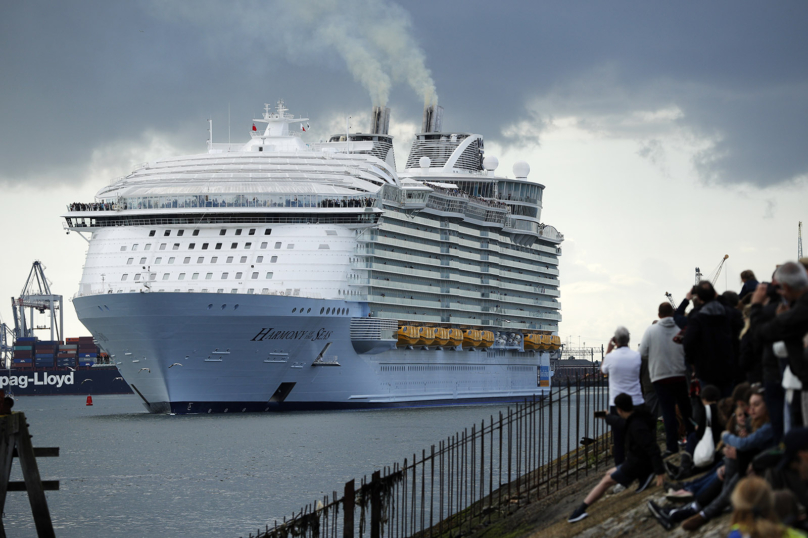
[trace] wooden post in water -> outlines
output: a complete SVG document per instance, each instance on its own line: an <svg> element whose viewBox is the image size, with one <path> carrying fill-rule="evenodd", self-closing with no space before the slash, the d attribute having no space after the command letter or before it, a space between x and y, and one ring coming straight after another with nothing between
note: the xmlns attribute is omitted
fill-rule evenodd
<svg viewBox="0 0 808 538"><path fill-rule="evenodd" d="M355 494L355 481L351 480L345 484L343 502L343 513L344 519L343 534L343 538L354 538L354 516Z"/></svg>
<svg viewBox="0 0 808 538"><path fill-rule="evenodd" d="M4 509L7 491L27 491L38 537L55 537L44 490L59 490L59 481L42 481L37 466L36 457L58 457L59 448L33 448L24 413L13 413L0 416L0 513ZM24 482L10 482L11 464L15 456L19 458ZM0 537L5 538L5 530L0 520Z"/></svg>
<svg viewBox="0 0 808 538"><path fill-rule="evenodd" d="M371 517L370 538L381 538L380 525L381 527L381 484L380 471L376 471L372 474L371 489L370 487L371 497Z"/></svg>

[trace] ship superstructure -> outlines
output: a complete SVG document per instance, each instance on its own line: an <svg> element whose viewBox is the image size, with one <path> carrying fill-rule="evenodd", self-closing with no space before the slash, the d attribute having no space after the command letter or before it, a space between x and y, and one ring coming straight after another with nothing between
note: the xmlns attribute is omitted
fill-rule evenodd
<svg viewBox="0 0 808 538"><path fill-rule="evenodd" d="M562 235L540 221L543 185L527 180L527 163L517 164L514 180L495 175L496 159L484 157L482 135L441 132L442 108L428 108L403 172L395 170L388 109L375 108L369 133L340 133L319 144L307 145L290 125L307 124L308 119L291 116L281 102L274 111L267 106L246 144L208 144L208 152L147 163L98 192L95 202L71 204L65 216L67 229L78 232L90 243L80 287L73 301L80 319L118 366L127 382L152 412L232 412L311 408L350 408L511 401L540 394L549 388L549 356L559 345L558 259Z"/></svg>

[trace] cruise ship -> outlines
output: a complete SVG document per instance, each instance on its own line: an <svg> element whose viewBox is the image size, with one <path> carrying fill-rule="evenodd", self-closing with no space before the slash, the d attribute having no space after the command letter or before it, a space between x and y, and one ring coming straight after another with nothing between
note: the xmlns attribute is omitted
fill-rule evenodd
<svg viewBox="0 0 808 538"><path fill-rule="evenodd" d="M80 319L148 410L155 413L222 413L458 405L517 401L541 396L551 388L550 357L558 352L560 315L558 265L563 234L540 221L544 186L528 179L529 165L521 161L513 167L513 179L497 173L497 158L485 155L482 135L442 129L443 107L428 105L403 171L396 171L388 108L374 107L368 133L345 132L308 145L301 136L309 118L294 117L281 101L254 120L249 142L236 144L212 142L212 124L206 152L144 163L99 191L91 203L70 203L63 217L66 230L80 235L88 245L82 277L72 302Z"/></svg>

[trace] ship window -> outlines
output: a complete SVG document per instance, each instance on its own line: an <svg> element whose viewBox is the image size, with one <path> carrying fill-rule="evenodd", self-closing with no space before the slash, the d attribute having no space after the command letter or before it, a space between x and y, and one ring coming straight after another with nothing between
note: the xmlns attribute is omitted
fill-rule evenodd
<svg viewBox="0 0 808 538"><path fill-rule="evenodd" d="M192 276L192 280L197 280L199 275L199 273L193 273Z"/></svg>
<svg viewBox="0 0 808 538"><path fill-rule="evenodd" d="M155 230L151 230L149 233L149 237L151 237L155 236L156 231Z"/></svg>
<svg viewBox="0 0 808 538"><path fill-rule="evenodd" d="M225 291L222 289L217 289L217 293L222 293Z"/></svg>
<svg viewBox="0 0 808 538"><path fill-rule="evenodd" d="M146 244L144 248L145 251L149 251L151 246L150 242L149 244Z"/></svg>
<svg viewBox="0 0 808 538"><path fill-rule="evenodd" d="M264 235L271 235L272 230L268 228L269 229L265 229Z"/></svg>
<svg viewBox="0 0 808 538"><path fill-rule="evenodd" d="M134 275L134 279L135 281L139 281L140 280L140 276L142 276L138 273Z"/></svg>
<svg viewBox="0 0 808 538"><path fill-rule="evenodd" d="M311 310L311 308L308 308L306 312L307 313L309 313Z"/></svg>
<svg viewBox="0 0 808 538"><path fill-rule="evenodd" d="M237 272L235 277L238 281L239 280L242 278L242 272Z"/></svg>
<svg viewBox="0 0 808 538"><path fill-rule="evenodd" d="M337 234L336 230L326 230L326 234L330 236L336 236Z"/></svg>
<svg viewBox="0 0 808 538"><path fill-rule="evenodd" d="M207 250L208 248L209 243L208 245L208 243L204 243L203 242L202 247L203 250Z"/></svg>
<svg viewBox="0 0 808 538"><path fill-rule="evenodd" d="M221 279L227 279L229 275L229 273L227 272L223 272L225 273L222 273Z"/></svg>
<svg viewBox="0 0 808 538"><path fill-rule="evenodd" d="M211 263L213 264L217 263L218 257L212 257L211 259Z"/></svg>
<svg viewBox="0 0 808 538"><path fill-rule="evenodd" d="M249 235L255 235L255 231L257 230L254 229L250 229L249 231Z"/></svg>
<svg viewBox="0 0 808 538"><path fill-rule="evenodd" d="M129 258L126 263L127 265L131 265L133 262L133 258Z"/></svg>
<svg viewBox="0 0 808 538"><path fill-rule="evenodd" d="M189 246L189 250L193 250L195 247L195 243L190 243Z"/></svg>
<svg viewBox="0 0 808 538"><path fill-rule="evenodd" d="M170 257L168 261L168 264L173 264L175 260L175 258L174 257Z"/></svg>
<svg viewBox="0 0 808 538"><path fill-rule="evenodd" d="M329 245L327 244L319 244L318 250L319 249L330 249Z"/></svg>
<svg viewBox="0 0 808 538"><path fill-rule="evenodd" d="M253 272L251 278L254 279L258 279L258 272Z"/></svg>
<svg viewBox="0 0 808 538"><path fill-rule="evenodd" d="M185 257L183 261L184 264L189 264L190 262L190 257Z"/></svg>
<svg viewBox="0 0 808 538"><path fill-rule="evenodd" d="M170 273L164 273L162 277L162 280L168 280L170 276Z"/></svg>
<svg viewBox="0 0 808 538"><path fill-rule="evenodd" d="M126 246L121 246L120 250L122 251L126 251Z"/></svg>
<svg viewBox="0 0 808 538"><path fill-rule="evenodd" d="M199 231L197 228L195 231L194 229L192 234L193 236L197 236L199 235Z"/></svg>
<svg viewBox="0 0 808 538"><path fill-rule="evenodd" d="M320 313L321 314L323 314L324 308L321 308Z"/></svg>
<svg viewBox="0 0 808 538"><path fill-rule="evenodd" d="M141 265L146 263L146 257L142 257L139 262Z"/></svg>
<svg viewBox="0 0 808 538"><path fill-rule="evenodd" d="M262 249L266 249L268 244L267 242L263 242L262 241L260 249L261 248Z"/></svg>
<svg viewBox="0 0 808 538"><path fill-rule="evenodd" d="M180 273L178 279L180 280L184 280L185 276L185 273Z"/></svg>
<svg viewBox="0 0 808 538"><path fill-rule="evenodd" d="M121 278L121 281L126 281L128 277L128 274L123 274Z"/></svg>
<svg viewBox="0 0 808 538"><path fill-rule="evenodd" d="M240 259L240 263L246 263L247 259L247 257L246 256L242 256Z"/></svg>
<svg viewBox="0 0 808 538"><path fill-rule="evenodd" d="M248 295L249 294L253 294L254 293L254 289L251 288L247 290Z"/></svg>
<svg viewBox="0 0 808 538"><path fill-rule="evenodd" d="M256 263L262 263L263 259L263 256L258 256L256 259Z"/></svg>
<svg viewBox="0 0 808 538"><path fill-rule="evenodd" d="M278 256L273 256L270 258L270 262L272 263L276 263L278 258Z"/></svg>
<svg viewBox="0 0 808 538"><path fill-rule="evenodd" d="M226 229L221 229L220 232L220 236L222 236L226 235Z"/></svg>
<svg viewBox="0 0 808 538"><path fill-rule="evenodd" d="M132 251L136 251L137 250L138 244L133 244L131 251L132 249Z"/></svg>
<svg viewBox="0 0 808 538"><path fill-rule="evenodd" d="M204 257L198 257L197 262L198 263L203 263L204 261Z"/></svg>
<svg viewBox="0 0 808 538"><path fill-rule="evenodd" d="M276 249L280 249L282 245L282 242L276 242L274 248ZM125 250L125 247L123 247L123 250Z"/></svg>
<svg viewBox="0 0 808 538"><path fill-rule="evenodd" d="M251 248L251 244L249 241L247 244L246 242L244 247L245 249L249 249Z"/></svg>
<svg viewBox="0 0 808 538"><path fill-rule="evenodd" d="M231 292L229 293L236 294L238 290L236 289L231 289Z"/></svg>
<svg viewBox="0 0 808 538"><path fill-rule="evenodd" d="M216 250L220 250L222 246L222 243L217 243L215 247Z"/></svg>
<svg viewBox="0 0 808 538"><path fill-rule="evenodd" d="M330 310L332 309L328 308L326 311L326 315L330 314Z"/></svg>
<svg viewBox="0 0 808 538"><path fill-rule="evenodd" d="M293 308L292 313L295 313L297 309L298 308Z"/></svg>
<svg viewBox="0 0 808 538"><path fill-rule="evenodd" d="M295 244L288 244L287 247L287 249L294 249Z"/></svg>
<svg viewBox="0 0 808 538"><path fill-rule="evenodd" d="M242 229L236 229L235 234L236 235L238 236L241 235L242 231Z"/></svg>
<svg viewBox="0 0 808 538"><path fill-rule="evenodd" d="M232 243L231 245L231 249L237 249L237 247L238 243Z"/></svg>
<svg viewBox="0 0 808 538"><path fill-rule="evenodd" d="M267 272L266 275L266 279L272 279L273 277L273 272Z"/></svg>
<svg viewBox="0 0 808 538"><path fill-rule="evenodd" d="M161 257L157 257L154 262L154 264L160 264L162 262L162 258Z"/></svg>
<svg viewBox="0 0 808 538"><path fill-rule="evenodd" d="M179 242L172 245L172 250L178 250L180 246Z"/></svg>
<svg viewBox="0 0 808 538"><path fill-rule="evenodd" d="M183 236L184 234L184 230L178 230L177 235L178 236Z"/></svg>
<svg viewBox="0 0 808 538"><path fill-rule="evenodd" d="M159 249L160 250L165 250L166 246L166 245L167 244L164 243L160 244Z"/></svg>
<svg viewBox="0 0 808 538"><path fill-rule="evenodd" d="M165 230L164 235L165 236L170 236L170 230Z"/></svg>
<svg viewBox="0 0 808 538"><path fill-rule="evenodd" d="M231 256L227 257L226 262L227 263L231 263L233 262L233 258L234 257Z"/></svg>
<svg viewBox="0 0 808 538"><path fill-rule="evenodd" d="M205 279L209 280L212 279L213 273L206 273Z"/></svg>

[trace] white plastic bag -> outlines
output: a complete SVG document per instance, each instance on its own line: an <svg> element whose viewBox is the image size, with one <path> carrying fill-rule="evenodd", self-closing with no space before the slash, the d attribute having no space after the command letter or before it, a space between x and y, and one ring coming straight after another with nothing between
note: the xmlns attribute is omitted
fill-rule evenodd
<svg viewBox="0 0 808 538"><path fill-rule="evenodd" d="M706 420L706 426L701 439L698 443L694 451L693 458L693 462L696 467L705 467L710 465L714 462L715 452L715 447L711 424L711 414L710 405L705 406Z"/></svg>

